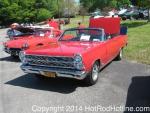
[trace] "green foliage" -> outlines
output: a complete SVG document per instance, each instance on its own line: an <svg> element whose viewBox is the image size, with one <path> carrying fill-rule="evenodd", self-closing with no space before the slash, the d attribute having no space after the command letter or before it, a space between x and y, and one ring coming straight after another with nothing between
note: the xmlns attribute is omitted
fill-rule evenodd
<svg viewBox="0 0 150 113"><path fill-rule="evenodd" d="M110 7L117 7L118 6L118 2L115 0L111 0L109 4Z"/></svg>
<svg viewBox="0 0 150 113"><path fill-rule="evenodd" d="M122 7L127 6L131 4L130 0L116 0L117 2L117 7Z"/></svg>
<svg viewBox="0 0 150 113"><path fill-rule="evenodd" d="M67 5L66 2L68 1L72 1L70 2L69 3L70 9L74 7L73 6L75 0L0 0L0 24L3 25L8 25L14 22L22 23L23 22L33 22L42 21L50 17L58 16L59 12L62 13L63 13L64 7L65 9Z"/></svg>
<svg viewBox="0 0 150 113"><path fill-rule="evenodd" d="M94 11L96 9L102 9L106 7L111 7L116 8L130 5L131 1L130 3L130 0L80 0L81 5L87 8L88 8L89 12Z"/></svg>
<svg viewBox="0 0 150 113"><path fill-rule="evenodd" d="M150 8L150 0L137 0L137 3L136 4L140 7L145 7Z"/></svg>
<svg viewBox="0 0 150 113"><path fill-rule="evenodd" d="M85 7L90 11L94 11L96 9L102 9L108 5L110 0L80 0L80 3L83 4L81 5Z"/></svg>
<svg viewBox="0 0 150 113"><path fill-rule="evenodd" d="M39 9L39 10L37 14L39 15L37 15L38 21L46 20L47 18L51 18L52 16L51 12L49 10L43 8Z"/></svg>

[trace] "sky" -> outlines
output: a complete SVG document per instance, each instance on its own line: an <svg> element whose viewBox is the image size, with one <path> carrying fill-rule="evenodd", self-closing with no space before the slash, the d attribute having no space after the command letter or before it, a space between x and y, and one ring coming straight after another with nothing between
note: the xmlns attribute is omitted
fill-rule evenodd
<svg viewBox="0 0 150 113"><path fill-rule="evenodd" d="M79 0L74 0L77 2L79 2Z"/></svg>

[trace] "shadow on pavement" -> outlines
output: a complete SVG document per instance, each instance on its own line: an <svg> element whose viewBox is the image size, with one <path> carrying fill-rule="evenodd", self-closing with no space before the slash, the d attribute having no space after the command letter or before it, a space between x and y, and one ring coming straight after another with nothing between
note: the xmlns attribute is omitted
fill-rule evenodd
<svg viewBox="0 0 150 113"><path fill-rule="evenodd" d="M142 111L143 107L149 107L148 109L149 111L145 112L147 111L144 112L144 111L139 112L137 111L130 112L132 111L126 111L123 113L150 113L150 81L150 76L146 76L144 77L134 77L132 78L132 82L130 86L129 87L127 96L126 107L134 107L134 111L136 108L137 107L142 107L140 108Z"/></svg>
<svg viewBox="0 0 150 113"><path fill-rule="evenodd" d="M10 56L6 57L0 58L0 61L4 61L13 62L20 62L19 57L13 57Z"/></svg>
<svg viewBox="0 0 150 113"><path fill-rule="evenodd" d="M28 74L24 75L20 77L14 79L4 84L7 84L17 86L28 88L40 90L42 90L56 92L62 93L65 94L71 93L75 91L77 87L87 87L83 81L75 80L76 79L60 78L47 78L43 80L40 80L37 78L32 74Z"/></svg>

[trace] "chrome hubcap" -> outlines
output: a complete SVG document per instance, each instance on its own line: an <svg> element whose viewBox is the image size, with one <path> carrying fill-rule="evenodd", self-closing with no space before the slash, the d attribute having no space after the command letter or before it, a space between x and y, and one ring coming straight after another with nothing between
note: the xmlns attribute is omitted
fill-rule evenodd
<svg viewBox="0 0 150 113"><path fill-rule="evenodd" d="M92 72L92 77L93 81L96 81L98 78L99 70L97 65L94 65Z"/></svg>

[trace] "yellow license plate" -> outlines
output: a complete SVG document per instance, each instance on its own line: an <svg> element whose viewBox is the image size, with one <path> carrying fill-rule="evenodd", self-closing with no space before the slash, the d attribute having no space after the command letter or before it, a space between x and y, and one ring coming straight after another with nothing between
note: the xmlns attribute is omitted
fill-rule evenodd
<svg viewBox="0 0 150 113"><path fill-rule="evenodd" d="M56 77L56 73L52 72L44 72L44 76L49 77L55 78Z"/></svg>

